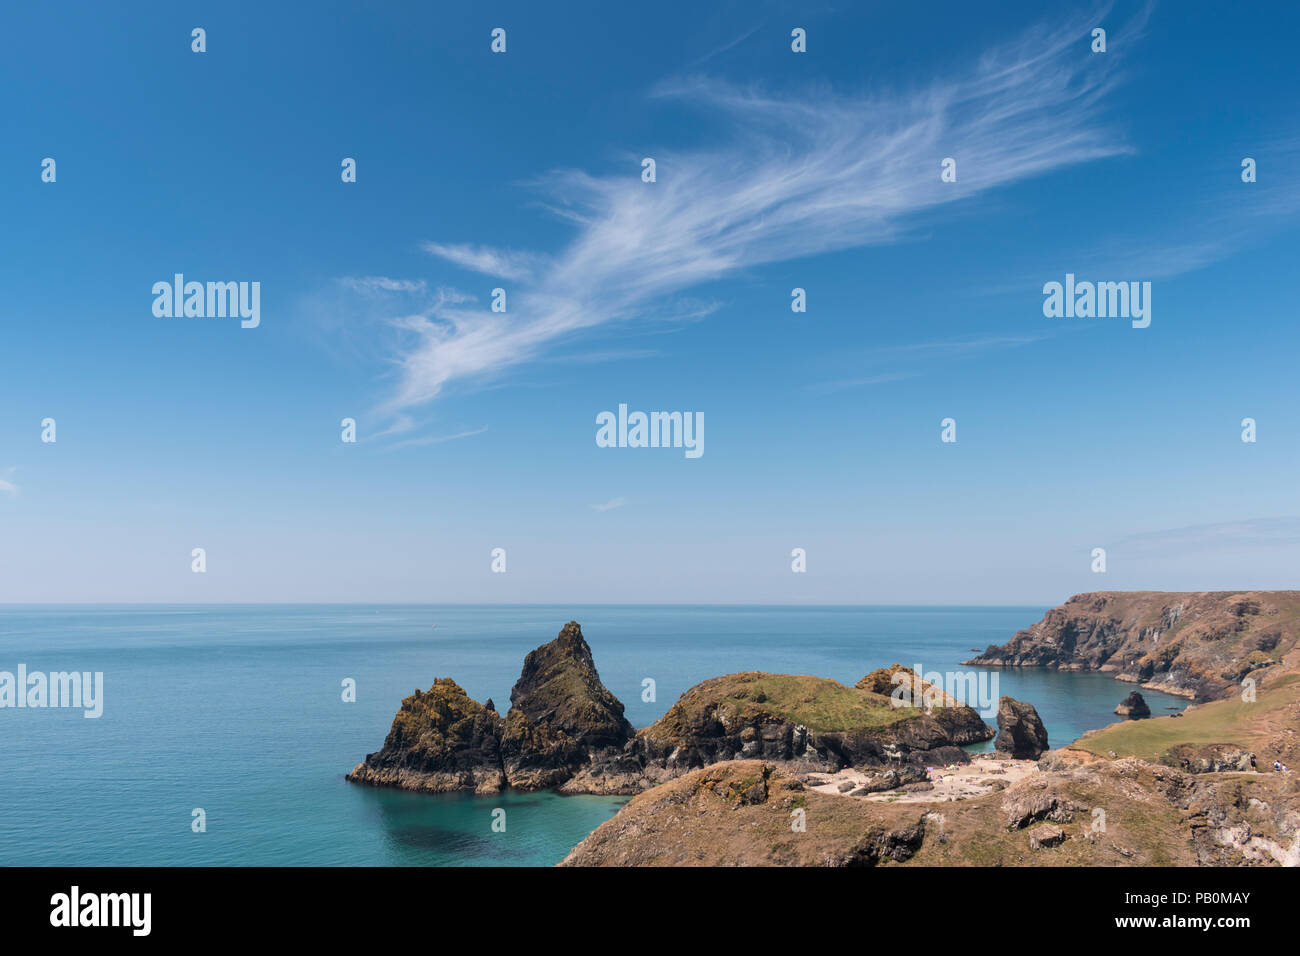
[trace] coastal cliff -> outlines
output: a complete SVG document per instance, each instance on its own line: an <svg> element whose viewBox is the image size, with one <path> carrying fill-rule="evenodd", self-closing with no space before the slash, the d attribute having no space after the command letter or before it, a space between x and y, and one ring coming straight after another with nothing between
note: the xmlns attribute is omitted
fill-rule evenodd
<svg viewBox="0 0 1300 956"><path fill-rule="evenodd" d="M1080 594L1046 613L1041 621L1014 635L1005 645L994 645L964 664L970 666L1027 666L1112 673L1117 679L1198 701L1222 698L1248 676L1259 679L1266 670L1277 666L1300 639L1300 591L1217 592L1100 592Z"/></svg>

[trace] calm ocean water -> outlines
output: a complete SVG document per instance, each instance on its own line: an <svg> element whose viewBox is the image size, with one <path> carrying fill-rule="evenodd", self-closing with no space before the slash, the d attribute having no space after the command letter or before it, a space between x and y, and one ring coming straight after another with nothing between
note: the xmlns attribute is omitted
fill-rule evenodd
<svg viewBox="0 0 1300 956"><path fill-rule="evenodd" d="M1041 618L1044 608L545 606L313 606L0 607L0 671L103 671L104 716L86 720L79 710L0 709L0 865L551 865L615 811L626 799L507 793L492 797L420 795L353 786L342 775L381 745L402 697L442 676L454 677L477 701L492 697L503 714L526 652L551 639L570 618L581 623L603 681L627 705L627 717L638 728L656 720L686 688L708 677L744 670L816 674L851 684L870 670L896 662L942 672ZM1036 704L1055 747L1116 719L1111 711L1132 687L1101 675L998 671L999 691ZM1154 713L1184 702L1154 692L1146 695ZM207 832L191 832L192 809L206 811ZM357 681L357 702L342 702L341 681ZM492 811L506 809L506 833L492 832ZM657 683L657 701L641 701L642 679Z"/></svg>

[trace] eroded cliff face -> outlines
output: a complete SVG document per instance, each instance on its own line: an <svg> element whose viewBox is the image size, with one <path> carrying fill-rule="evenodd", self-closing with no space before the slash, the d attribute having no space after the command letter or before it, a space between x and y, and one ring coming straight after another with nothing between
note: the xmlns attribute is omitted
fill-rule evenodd
<svg viewBox="0 0 1300 956"><path fill-rule="evenodd" d="M1276 667L1300 639L1300 591L1249 592L1099 592L1076 595L1001 646L992 645L982 654L964 663L970 666L1038 666L1113 673L1116 678L1199 701L1212 700L1229 693L1247 676L1258 679L1268 668Z"/></svg>

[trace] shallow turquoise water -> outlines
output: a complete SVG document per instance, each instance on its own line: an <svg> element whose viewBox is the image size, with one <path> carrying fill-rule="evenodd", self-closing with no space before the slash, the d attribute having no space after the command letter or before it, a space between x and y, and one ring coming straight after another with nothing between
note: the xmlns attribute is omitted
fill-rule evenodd
<svg viewBox="0 0 1300 956"><path fill-rule="evenodd" d="M626 800L509 793L491 797L411 794L350 785L342 778L366 753L379 749L402 697L440 676L452 676L478 701L491 696L503 714L526 651L553 638L568 619L580 621L604 683L627 705L627 716L638 728L657 719L692 683L727 672L754 670L817 674L851 684L871 669L897 662L939 672L959 669L958 662L1041 618L1044 608L763 607L335 606L19 607L0 608L0 671L104 671L104 714L94 721L73 710L0 709L0 865L552 865ZM1055 747L1116 719L1112 709L1132 688L1104 676L997 670L998 691L1036 704ZM1183 701L1145 693L1155 714ZM207 833L191 832L192 809L206 810ZM357 681L357 702L342 702L341 681ZM656 681L655 701L642 700L644 678ZM505 810L505 832L493 832L493 810Z"/></svg>

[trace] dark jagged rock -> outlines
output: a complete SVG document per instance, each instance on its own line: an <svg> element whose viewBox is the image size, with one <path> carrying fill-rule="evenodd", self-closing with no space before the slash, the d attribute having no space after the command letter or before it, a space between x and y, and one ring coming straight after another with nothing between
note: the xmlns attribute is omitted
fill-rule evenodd
<svg viewBox="0 0 1300 956"><path fill-rule="evenodd" d="M490 700L479 706L452 679L436 679L428 694L418 691L404 700L381 751L370 755L347 776L350 781L434 792L471 789L487 794L507 786L528 791L560 786L574 777L619 760L634 731L623 715L623 705L601 683L589 648L576 621L564 626L555 640L529 653L511 695L512 706L503 720Z"/></svg>
<svg viewBox="0 0 1300 956"><path fill-rule="evenodd" d="M604 763L618 756L635 732L624 716L624 705L601 684L591 652L576 621L564 626L555 640L529 653L513 689L502 740L502 753L507 780L512 788L532 790L559 786L594 762Z"/></svg>
<svg viewBox="0 0 1300 956"><path fill-rule="evenodd" d="M1008 696L1001 696L997 716L998 733L995 743L995 749L1016 758L1037 760L1048 749L1048 737L1047 732L1035 708L1029 703L1018 701Z"/></svg>
<svg viewBox="0 0 1300 956"><path fill-rule="evenodd" d="M1142 695L1136 691L1132 691L1116 708L1114 712L1118 715L1132 719L1139 719L1149 717L1151 712Z"/></svg>
<svg viewBox="0 0 1300 956"><path fill-rule="evenodd" d="M431 792L470 790L487 793L499 790L505 782L499 745L502 720L495 712L473 701L453 679L437 678L427 693L418 690L404 699L381 750L369 755L346 776L353 782Z"/></svg>
<svg viewBox="0 0 1300 956"><path fill-rule="evenodd" d="M590 648L576 622L571 621L564 626L555 640L534 650L526 656L520 677L511 692L511 712L517 712L531 723L564 734L584 748L622 747L633 734L633 729L624 716L624 706L600 681Z"/></svg>

